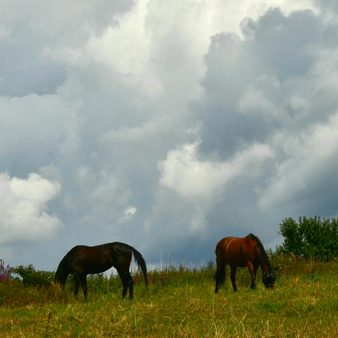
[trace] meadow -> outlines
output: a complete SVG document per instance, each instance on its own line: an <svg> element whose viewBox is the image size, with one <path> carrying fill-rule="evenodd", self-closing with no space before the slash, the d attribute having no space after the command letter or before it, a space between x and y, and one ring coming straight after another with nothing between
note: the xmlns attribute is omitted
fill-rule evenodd
<svg viewBox="0 0 338 338"><path fill-rule="evenodd" d="M0 282L0 337L166 337L338 337L338 261L322 262L304 261L291 257L278 257L274 263L280 267L274 290L265 289L258 274L257 278L257 290L249 290L250 281L249 274L246 269L240 269L237 275L238 293L232 292L228 272L225 285L218 294L214 294L214 268L212 264L196 269L169 267L161 271L149 271L149 289L145 288L142 275L134 273L135 288L133 301L121 299L121 289L120 280L116 277L109 278L99 275L90 278L88 285L88 300L84 301L82 294L77 297L72 296L71 283L67 283L67 288L64 293L56 286L28 287L17 281Z"/></svg>

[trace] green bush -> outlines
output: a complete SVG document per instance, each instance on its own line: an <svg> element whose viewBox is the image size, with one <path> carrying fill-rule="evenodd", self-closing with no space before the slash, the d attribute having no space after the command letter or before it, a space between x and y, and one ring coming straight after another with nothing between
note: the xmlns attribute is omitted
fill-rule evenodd
<svg viewBox="0 0 338 338"><path fill-rule="evenodd" d="M308 218L304 217L300 217L298 223L292 218L285 218L280 225L280 232L284 238L284 242L277 250L277 252L291 254L308 259L317 259L325 261L338 257L338 218L326 219L322 219L319 217Z"/></svg>
<svg viewBox="0 0 338 338"><path fill-rule="evenodd" d="M34 266L31 264L27 266L21 266L23 265L18 266L13 269L13 272L20 276L23 284L25 286L47 286L51 285L54 279L54 273L52 272L35 270Z"/></svg>

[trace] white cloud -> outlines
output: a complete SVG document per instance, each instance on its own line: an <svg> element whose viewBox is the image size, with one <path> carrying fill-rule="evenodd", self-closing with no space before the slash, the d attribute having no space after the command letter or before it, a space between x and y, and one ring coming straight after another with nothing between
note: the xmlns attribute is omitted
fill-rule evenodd
<svg viewBox="0 0 338 338"><path fill-rule="evenodd" d="M0 193L2 202L0 206L0 243L5 244L16 241L37 241L41 239L47 239L55 236L57 232L62 226L62 222L55 216L50 214L47 207L49 201L53 199L60 191L60 186L58 182L53 182L46 179L37 174L30 174L27 179L23 179L15 177L10 177L8 174L0 173Z"/></svg>
<svg viewBox="0 0 338 338"><path fill-rule="evenodd" d="M209 198L223 191L228 182L244 174L249 170L253 172L253 168L265 160L271 158L273 154L269 146L257 144L250 147L250 148L236 154L233 159L227 162L205 161L199 159L197 150L198 143L193 144L186 144L181 149L175 150L169 152L166 159L159 164L159 168L161 172L160 184L176 191L184 197L188 198L201 197L205 197Z"/></svg>
<svg viewBox="0 0 338 338"><path fill-rule="evenodd" d="M129 206L124 210L123 215L120 220L121 223L124 223L130 221L134 216L137 212L137 208L134 206Z"/></svg>

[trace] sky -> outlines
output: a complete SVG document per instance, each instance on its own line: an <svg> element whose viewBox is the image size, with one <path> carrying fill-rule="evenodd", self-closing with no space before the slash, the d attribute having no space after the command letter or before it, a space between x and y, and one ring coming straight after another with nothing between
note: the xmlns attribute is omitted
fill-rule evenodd
<svg viewBox="0 0 338 338"><path fill-rule="evenodd" d="M40 1L0 0L0 258L12 266L33 264L37 269L53 271L67 251L77 244L94 245L117 241L128 243L141 252L149 266L176 264L192 265L205 264L214 258L215 244L223 237L256 234L269 249L282 242L279 232L280 223L287 217L311 216L336 217L338 213L338 7L336 0L170 0L78 0Z"/></svg>

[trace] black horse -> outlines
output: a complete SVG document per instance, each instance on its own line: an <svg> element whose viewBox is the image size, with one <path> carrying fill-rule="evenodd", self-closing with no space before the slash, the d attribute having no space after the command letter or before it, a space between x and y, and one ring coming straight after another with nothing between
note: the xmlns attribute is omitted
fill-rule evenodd
<svg viewBox="0 0 338 338"><path fill-rule="evenodd" d="M122 297L125 297L129 287L129 298L133 299L133 281L129 271L131 260L133 255L144 276L146 287L148 284L147 270L145 261L141 253L131 246L123 243L115 242L94 246L89 246L79 245L74 247L64 256L59 265L56 272L54 281L61 284L62 288L64 289L68 275L72 274L75 282L74 295L78 294L79 287L80 283L86 300L87 296L87 274L92 274L101 273L112 267L115 267L122 281L123 286Z"/></svg>

